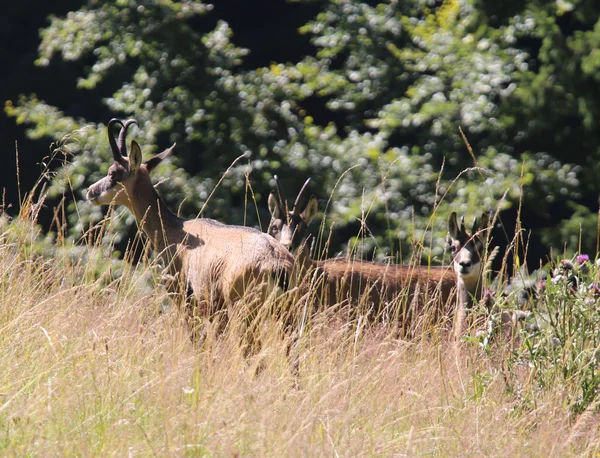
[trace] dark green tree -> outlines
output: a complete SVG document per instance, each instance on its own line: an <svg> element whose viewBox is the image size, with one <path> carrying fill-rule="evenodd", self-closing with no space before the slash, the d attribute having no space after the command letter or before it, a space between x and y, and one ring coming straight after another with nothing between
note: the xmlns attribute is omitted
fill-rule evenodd
<svg viewBox="0 0 600 458"><path fill-rule="evenodd" d="M564 206L579 196L578 167L562 163L543 147L516 148L515 140L534 132L515 132L516 118L522 115L513 103L521 91L521 84L531 67L529 54L515 46L517 42L508 29L490 27L486 14L478 11L474 3L451 0L440 2L382 2L375 6L353 0L329 1L324 11L302 31L312 34L318 55L288 69L290 73L301 72L303 84L310 96L320 99L337 117L336 125L314 128L313 168L324 156L339 164L339 172L358 164L340 185L340 197L334 200L333 213L343 224L362 219L368 208L367 224L376 236L368 246L378 245L387 249L406 241L405 235L413 233L413 223L420 231L427 227L426 221L443 196L434 227L440 232L451 209L471 215L490 208L516 208L520 200L527 212L539 218L558 204ZM470 154L458 127L463 130L475 154ZM474 166L482 168L461 174L466 168ZM528 123L518 126L527 131Z"/></svg>
<svg viewBox="0 0 600 458"><path fill-rule="evenodd" d="M87 91L97 90L100 84L110 88L117 80L117 90L106 94L103 101L114 115L137 118L140 128L132 131L147 154L176 140L175 158L157 173L168 178L160 191L176 209L184 199L180 211L187 216L195 215L214 188L219 178L238 156L248 152L253 153L249 163L253 170L253 184L272 177L272 172L266 169L275 144L289 133L286 125L294 125L294 117L281 123L264 116L272 108L261 103L248 104L236 70L247 51L230 43L231 31L226 23L219 21L213 30L202 33L192 27L194 19L209 12L213 7L201 2L110 1L101 3L93 2L61 18L53 17L49 26L42 31L38 65L44 66L59 57L67 61L87 62L76 89L84 99ZM104 120L74 119L31 94L15 102L7 102L6 111L20 122L32 125L28 132L31 138L54 137L60 149L68 154L68 165L53 182L50 190L52 198L74 189L76 198L68 207L72 236L80 236L92 219L101 217L99 210L86 205L75 206L84 196L86 187L105 173L111 161ZM234 223L242 223L246 216L246 177L248 161L241 161L228 175L210 203L208 215ZM256 223L256 211L247 213L251 223ZM258 197L268 186L268 181L257 190ZM123 224L132 224L132 219L128 216Z"/></svg>
<svg viewBox="0 0 600 458"><path fill-rule="evenodd" d="M195 17L209 13L210 6L199 2L94 2L53 22L43 31L38 64L45 65L57 58L87 63L77 88L80 94L106 86L105 103L113 114L138 119L141 129L133 132L148 153L175 140L178 144L174 160L158 173L169 178L160 188L173 207L185 199L181 211L187 216L195 214L227 167L241 154L250 151L253 156L234 167L210 202L206 214L230 223L256 223L256 212L247 210L246 173L251 169L250 180L262 212L273 173L280 174L290 194L298 189L307 176L312 176L323 205L331 195L326 221L334 224L333 255L353 235L366 256L407 253L411 244L424 244L436 257L442 254L441 238L449 212L454 210L471 216L497 207L515 213L520 205L528 220L547 230L536 235L560 247L573 210L588 228L595 213L597 152L595 66L598 37L596 7L589 1L572 3L540 2L511 3L504 11L488 1L386 1L375 5L354 0L323 1L322 12L300 31L311 36L317 53L295 62L248 70L239 67L247 51L231 44L232 31L222 21L210 32L193 27ZM20 121L33 124L30 135L58 138L76 131L64 148L73 150L69 166L51 188L59 196L72 182L80 198L86 186L107 171L109 154L103 120L73 119L31 95L5 108ZM98 211L82 205L77 213L71 204L72 235L80 234ZM584 250L595 249L595 235L584 241Z"/></svg>

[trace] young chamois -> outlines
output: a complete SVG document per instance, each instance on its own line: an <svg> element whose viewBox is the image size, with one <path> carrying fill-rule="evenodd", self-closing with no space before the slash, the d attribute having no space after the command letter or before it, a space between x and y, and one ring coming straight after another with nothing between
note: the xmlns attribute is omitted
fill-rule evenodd
<svg viewBox="0 0 600 458"><path fill-rule="evenodd" d="M307 272L306 278L320 280L316 283L318 290L317 301L324 306L347 303L355 305L365 300L376 314L391 306L396 308L404 297L403 307L397 311L404 322L412 320L422 313L425 306L433 306L434 317L454 315L455 322L454 327L456 336L460 336L464 331L466 319L466 309L470 308L474 298L479 299L481 295L482 258L489 218L484 214L479 223L475 220L470 233L466 230L463 220L458 225L456 213L452 213L448 222L448 244L453 255L453 266L439 267L377 263L343 258L328 259L321 261L309 259L308 249L303 242L308 226L317 209L317 198L312 197L302 210L301 205L308 181L299 194L291 211L287 210L281 185L277 179L277 192L272 192L269 197L269 208L272 218L267 232L294 251L300 250L297 261Z"/></svg>
<svg viewBox="0 0 600 458"><path fill-rule="evenodd" d="M108 135L114 161L108 170L108 175L89 187L87 193L87 200L96 205L123 205L133 213L137 222L166 266L168 276L173 279L167 286L171 292L187 292L190 288L202 311L209 313L239 301L251 289L265 299L276 286L290 280L295 258L272 237L252 228L222 224L214 220L205 218L185 220L171 212L157 193L150 179L150 174L161 161L174 149L174 145L143 163L141 148L134 139L131 143L129 158L126 149L126 137L128 128L137 121L129 120L124 123L116 118L108 122ZM121 125L118 143L111 134L111 127Z"/></svg>

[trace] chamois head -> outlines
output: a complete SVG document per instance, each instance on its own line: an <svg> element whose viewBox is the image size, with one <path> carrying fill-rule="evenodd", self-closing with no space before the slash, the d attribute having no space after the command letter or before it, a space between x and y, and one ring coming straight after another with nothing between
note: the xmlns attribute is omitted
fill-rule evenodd
<svg viewBox="0 0 600 458"><path fill-rule="evenodd" d="M483 213L480 221L475 217L470 234L466 229L464 223L464 216L461 220L460 226L458 225L456 211L449 216L447 242L453 257L453 267L458 276L466 280L473 279L471 280L478 281L483 268L482 259L487 233L489 221L488 215Z"/></svg>
<svg viewBox="0 0 600 458"><path fill-rule="evenodd" d="M133 118L124 123L118 119L110 119L107 128L109 140L114 160L113 164L109 167L107 176L101 179L89 187L87 193L87 198L93 205L107 205L113 203L117 205L131 206L130 197L135 195L134 186L141 180L145 179L149 180L149 174L174 148L176 144L142 164L142 153L140 147L134 139L131 143L130 156L127 158L126 139L127 131L130 125L138 123ZM116 124L122 125L117 142L111 134L111 128Z"/></svg>
<svg viewBox="0 0 600 458"><path fill-rule="evenodd" d="M306 235L308 225L316 213L318 206L316 197L312 196L302 208L302 203L303 197L306 192L311 179L307 179L300 191L291 210L288 210L287 202L281 184L276 176L274 176L277 186L277 190L270 193L268 200L268 205L271 216L271 220L267 233L272 236L290 251L296 250L300 246Z"/></svg>

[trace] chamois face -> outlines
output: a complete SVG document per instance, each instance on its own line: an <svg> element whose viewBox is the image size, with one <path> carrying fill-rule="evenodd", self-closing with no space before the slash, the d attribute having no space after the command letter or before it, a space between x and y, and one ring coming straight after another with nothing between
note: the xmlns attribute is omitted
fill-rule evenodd
<svg viewBox="0 0 600 458"><path fill-rule="evenodd" d="M101 179L89 187L87 193L87 200L95 205L108 205L112 203L116 205L128 205L127 188L132 188L132 183L135 179L135 174L131 172L128 159L124 157L121 162L116 161L109 167L107 176Z"/></svg>
<svg viewBox="0 0 600 458"><path fill-rule="evenodd" d="M467 232L463 221L458 225L456 212L452 212L448 222L449 231L447 240L450 250L453 255L453 267L458 276L466 280L478 280L483 270L482 259L489 219L487 215L483 214L480 222L474 221L471 233Z"/></svg>
<svg viewBox="0 0 600 458"><path fill-rule="evenodd" d="M271 220L268 228L267 233L272 236L287 249L291 250L293 237L300 221L296 218L292 221L288 221L286 217L287 212L283 209L281 204L273 192L271 192L268 199L268 205L271 216Z"/></svg>
<svg viewBox="0 0 600 458"><path fill-rule="evenodd" d="M130 156L126 157L125 139L128 126L137 122L133 119L123 123L119 120L114 119L109 122L108 129L109 141L112 150L114 161L108 170L107 176L101 179L89 187L87 193L87 200L95 205L107 205L111 204L131 207L131 199L136 195L135 186L139 181L145 179L149 181L148 175L173 149L174 145L142 164L142 151L135 140L131 141ZM115 124L122 124L118 145L110 133L110 127Z"/></svg>
<svg viewBox="0 0 600 458"><path fill-rule="evenodd" d="M271 192L268 199L268 205L271 216L271 221L267 233L272 236L280 243L290 251L297 249L305 238L309 224L316 213L318 206L316 197L312 196L301 213L297 205L305 188L303 187L291 211L287 211L287 206L281 200L277 193ZM304 184L308 184L310 179Z"/></svg>

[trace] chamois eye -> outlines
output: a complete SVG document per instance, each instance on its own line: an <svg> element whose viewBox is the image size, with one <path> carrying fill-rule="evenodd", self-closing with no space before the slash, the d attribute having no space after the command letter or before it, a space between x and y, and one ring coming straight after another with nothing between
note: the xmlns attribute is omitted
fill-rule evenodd
<svg viewBox="0 0 600 458"><path fill-rule="evenodd" d="M112 181L119 182L123 181L123 174L122 170L116 168L109 170L109 171L108 175Z"/></svg>

